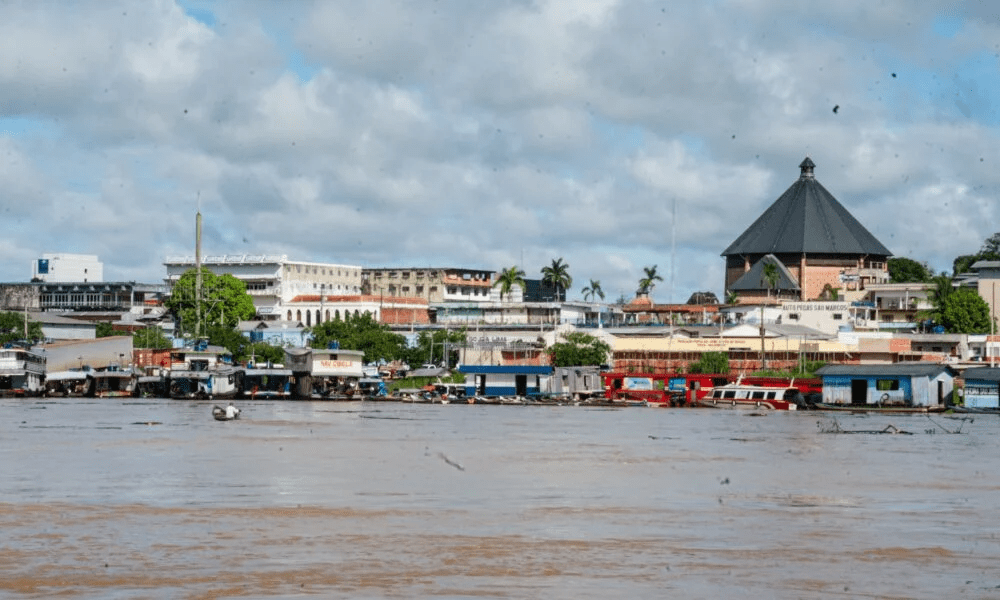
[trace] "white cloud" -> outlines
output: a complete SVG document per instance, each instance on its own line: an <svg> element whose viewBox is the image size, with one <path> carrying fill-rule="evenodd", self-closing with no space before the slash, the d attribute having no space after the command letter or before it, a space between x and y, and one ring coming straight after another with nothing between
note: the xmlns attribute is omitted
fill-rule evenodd
<svg viewBox="0 0 1000 600"><path fill-rule="evenodd" d="M215 23L205 26L171 1L93 4L1 3L0 16L0 174L9 258L0 279L24 280L27 260L48 251L99 253L109 278L161 280L163 255L191 252L194 213L200 203L206 222L206 243L217 251L282 252L300 259L372 265L441 264L496 269L521 263L530 277L556 256L569 262L577 291L590 279L600 279L609 296L631 295L645 265L674 272L675 301L705 288L721 295L722 261L718 254L798 177L798 163L808 154L817 164L817 178L893 251L945 268L955 255L974 251L998 221L993 201L1000 189L996 64L988 62L1000 49L1000 30L989 9L975 3L848 2L813 5L777 0L745 0L710 4L549 0L496 3L433 2L208 3ZM953 36L936 31L942 20L959 25Z"/></svg>

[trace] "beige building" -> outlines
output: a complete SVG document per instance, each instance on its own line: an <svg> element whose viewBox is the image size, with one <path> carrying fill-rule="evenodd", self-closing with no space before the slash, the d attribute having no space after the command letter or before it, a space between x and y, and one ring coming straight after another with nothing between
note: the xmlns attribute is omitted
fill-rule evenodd
<svg viewBox="0 0 1000 600"><path fill-rule="evenodd" d="M362 293L374 296L423 298L429 303L456 302L490 302L494 280L492 271L458 268L427 268L365 268L362 272Z"/></svg>

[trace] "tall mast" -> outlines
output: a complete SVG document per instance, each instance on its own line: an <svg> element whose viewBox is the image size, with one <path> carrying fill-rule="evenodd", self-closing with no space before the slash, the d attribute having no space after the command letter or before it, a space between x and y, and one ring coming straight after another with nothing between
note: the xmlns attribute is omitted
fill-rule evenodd
<svg viewBox="0 0 1000 600"><path fill-rule="evenodd" d="M196 247L195 252L196 274L195 305L196 303L196 317L195 340L200 339L201 311L201 293L202 283L201 260L201 243L202 217L199 209L196 215Z"/></svg>

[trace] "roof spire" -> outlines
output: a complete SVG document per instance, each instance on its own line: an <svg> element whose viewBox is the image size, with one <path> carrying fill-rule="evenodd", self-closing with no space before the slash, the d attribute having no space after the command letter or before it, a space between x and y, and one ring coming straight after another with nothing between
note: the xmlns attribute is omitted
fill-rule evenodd
<svg viewBox="0 0 1000 600"><path fill-rule="evenodd" d="M802 162L799 166L801 170L800 179L814 179L814 174L813 172L815 165L811 159L807 156Z"/></svg>

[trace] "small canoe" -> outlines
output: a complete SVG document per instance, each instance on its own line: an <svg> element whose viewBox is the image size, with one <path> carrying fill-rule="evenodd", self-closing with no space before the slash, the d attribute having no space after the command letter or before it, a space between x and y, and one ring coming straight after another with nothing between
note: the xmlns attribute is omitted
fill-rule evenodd
<svg viewBox="0 0 1000 600"><path fill-rule="evenodd" d="M235 415L231 417L227 415L226 409L215 404L212 409L212 414L215 420L220 421L226 421L238 419L240 412L237 408Z"/></svg>

